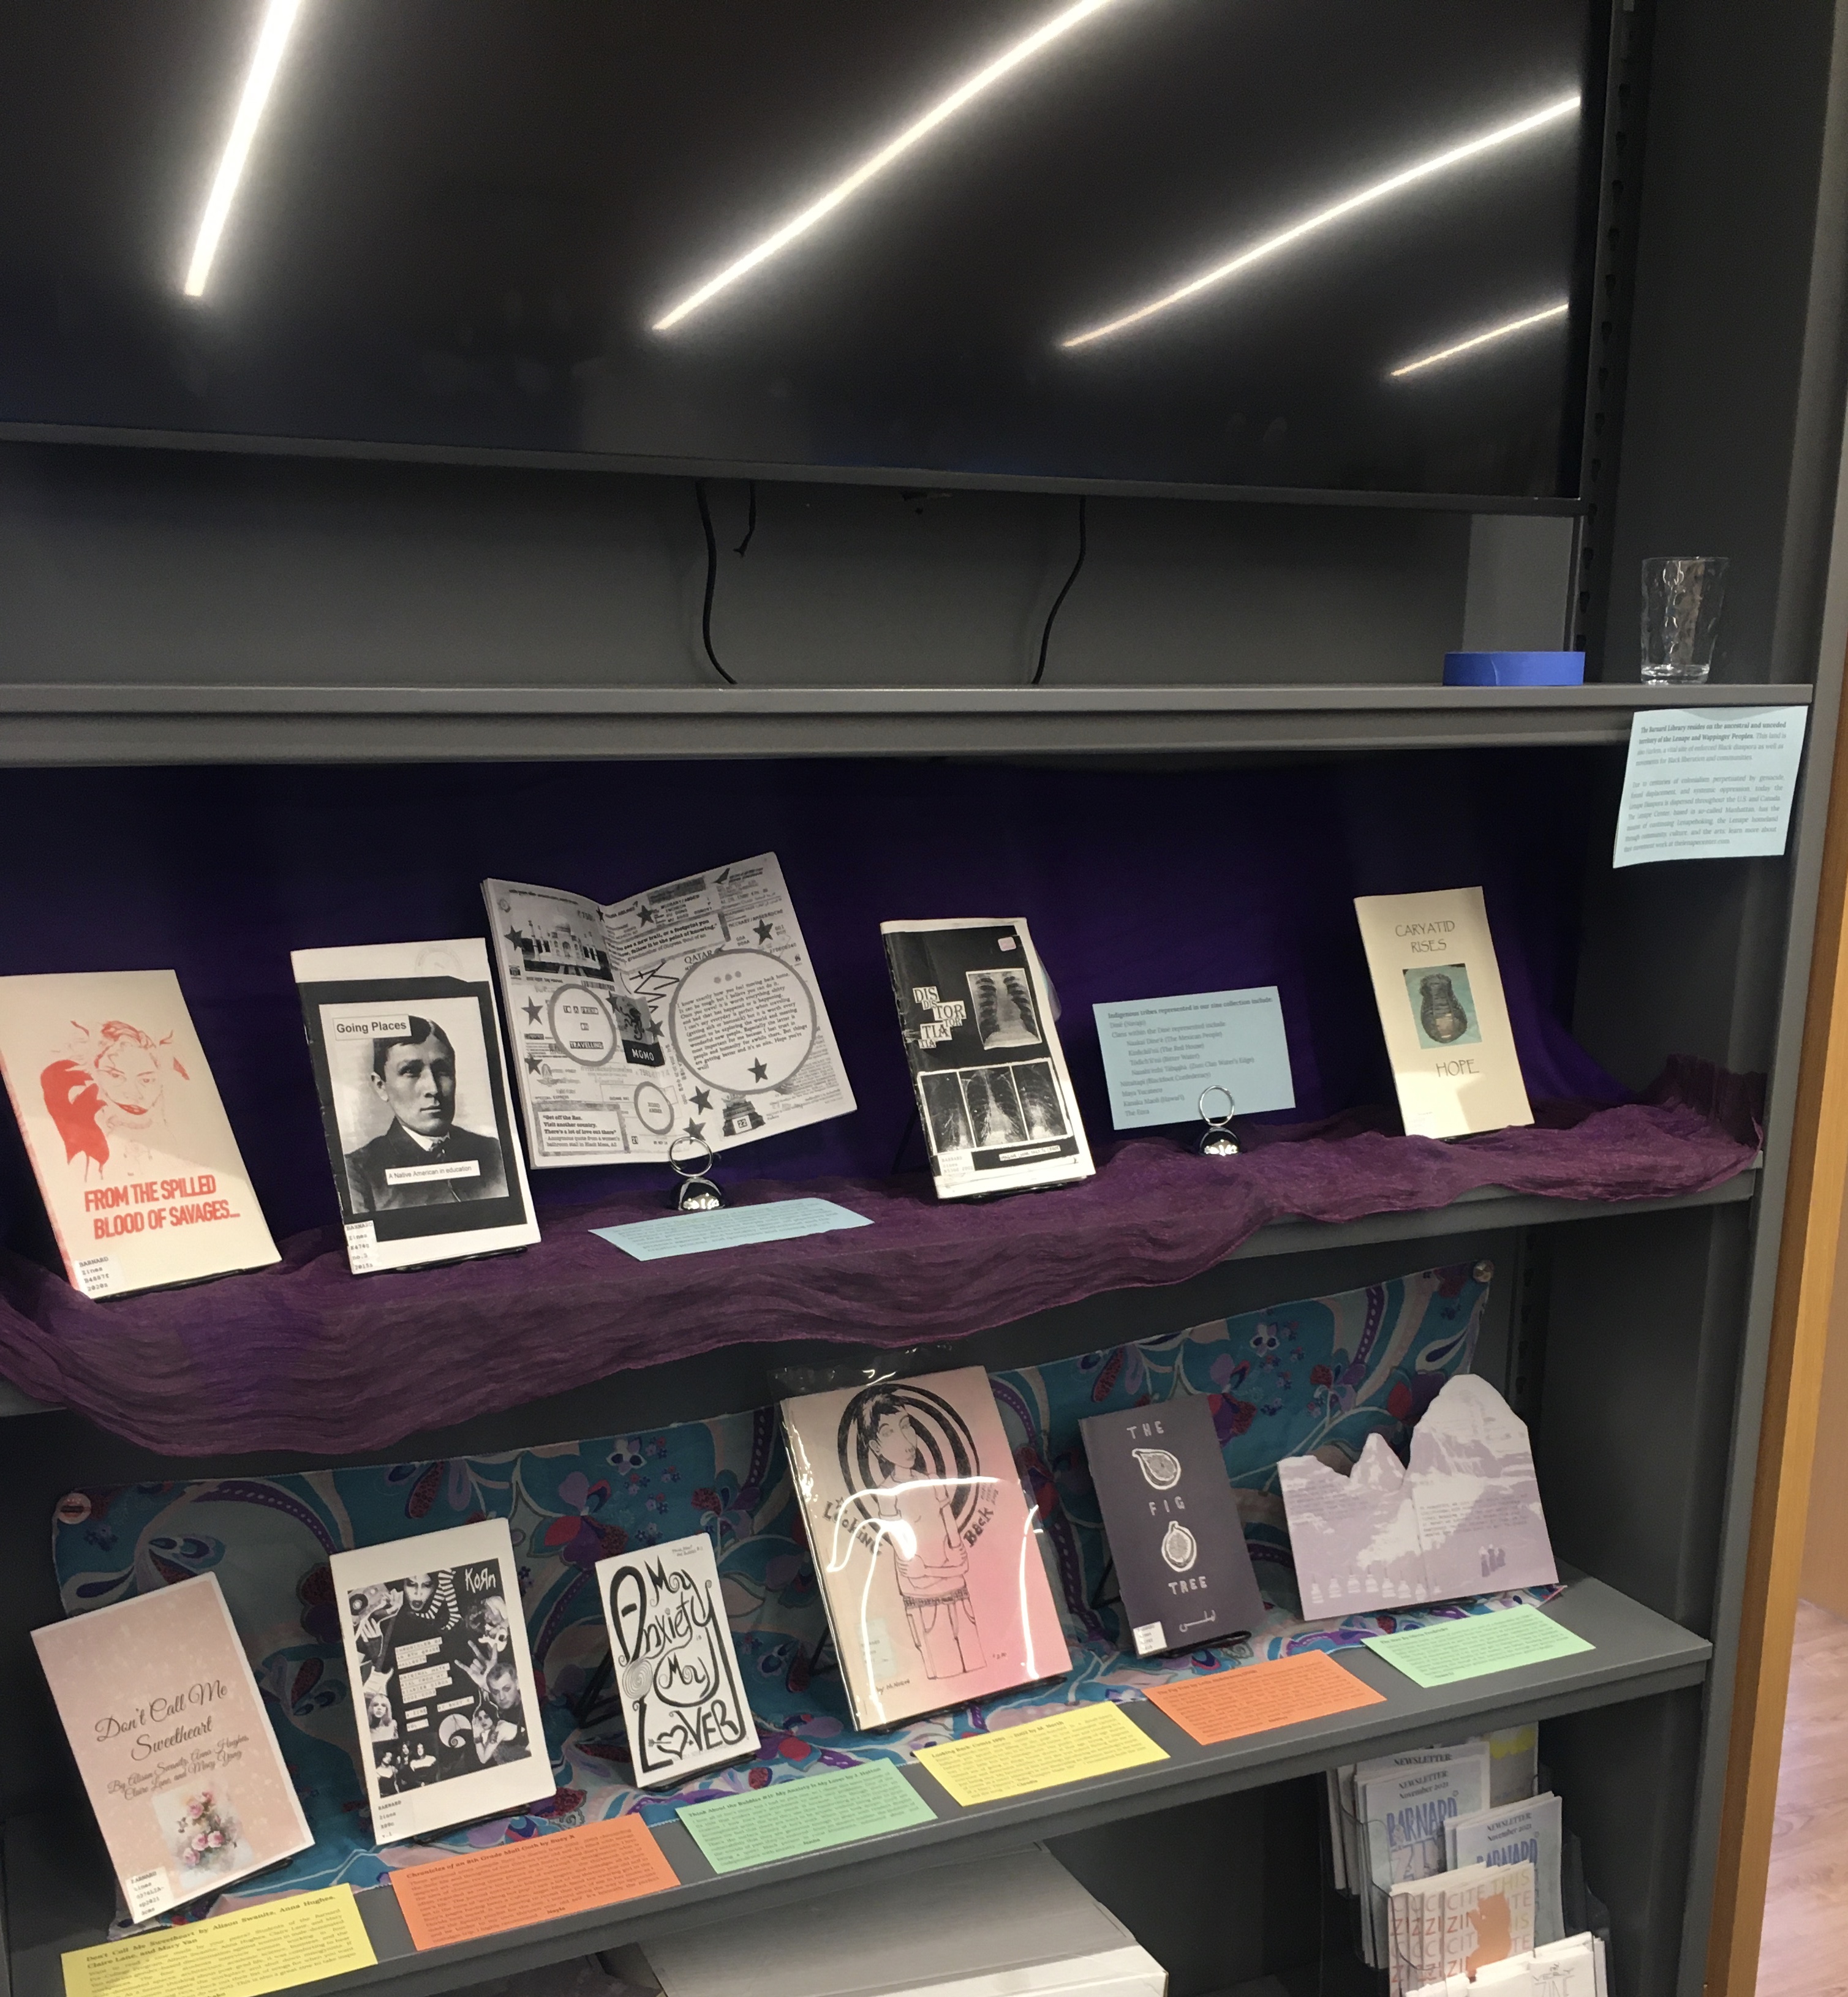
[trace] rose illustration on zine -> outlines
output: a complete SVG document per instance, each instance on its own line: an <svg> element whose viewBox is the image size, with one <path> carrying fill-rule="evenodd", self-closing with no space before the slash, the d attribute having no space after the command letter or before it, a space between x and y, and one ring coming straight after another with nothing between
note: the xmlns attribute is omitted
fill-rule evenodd
<svg viewBox="0 0 1848 1997"><path fill-rule="evenodd" d="M176 1840L181 1865L185 1871L210 1871L232 1861L237 1840L237 1824L235 1817L209 1790L186 1799L176 1824Z"/></svg>

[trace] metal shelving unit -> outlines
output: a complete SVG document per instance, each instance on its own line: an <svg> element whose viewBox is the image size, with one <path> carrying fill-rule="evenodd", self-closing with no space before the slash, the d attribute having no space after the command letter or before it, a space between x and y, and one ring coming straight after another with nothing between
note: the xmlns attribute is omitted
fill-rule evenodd
<svg viewBox="0 0 1848 1997"><path fill-rule="evenodd" d="M1242 540L1221 507L1192 542L1187 657L1164 671L1167 627L1120 594L1111 685L804 686L825 673L786 634L771 688L699 685L697 550L635 529L613 582L603 474L319 462L262 475L258 459L0 441L0 581L21 608L0 642L0 768L43 800L47 771L310 764L953 757L1133 767L1532 749L1602 783L1591 829L1608 833L1631 720L1639 712L1808 705L1811 744L1785 857L1610 870L1594 838L1582 885L1572 1033L1611 1073L1640 1088L1675 1054L1770 1077L1761 1164L1715 1192L1679 1200L1566 1203L1488 1192L1430 1212L1269 1227L1214 1270L1169 1289L1111 1292L957 1342L931 1363L1018 1364L1480 1254L1498 1264L1483 1361L1529 1423L1556 1550L1581 1573L1554 1610L1597 1647L1573 1658L1425 1695L1366 1655L1345 1657L1388 1696L1360 1714L1200 1750L1136 1711L1171 1754L1154 1769L971 1812L941 1799L934 1824L865 1847L714 1881L677 1826L662 1837L685 1885L659 1901L413 1957L383 1893L365 1896L382 1964L341 1987L433 1993L731 1910L768 1912L832 1884L880 1885L921 1863L1045 1838L1100 1895L1149 1911L1148 1946L1195 1964L1180 1997L1299 1965L1315 1882L1316 1771L1373 1750L1532 1719L1613 1926L1613 1988L1624 1997L1698 1997L1701 1988L1792 1110L1848 619L1848 509L1838 502L1848 357L1848 216L1829 195L1848 135L1848 0L1764 9L1724 0L1625 0L1618 26L1654 45L1646 174L1631 148L1621 211L1636 239L1634 315L1601 293L1594 313L1601 435L1573 588L1595 682L1579 689L1497 690L1340 681L1408 677L1461 629L1467 533L1460 523L1299 505ZM0 1613L0 1769L12 1991L50 1997L60 1950L95 1938L108 1915L106 1878L24 1632L56 1612L42 1551L50 1506L72 1485L302 1466L295 1459L176 1463L130 1447L59 1409L11 1408L0 1464L0 1543L16 1550ZM648 1368L399 1445L420 1458L658 1426L771 1398L766 1349L739 1347ZM1719 680L1701 688L1624 685L1636 643L1629 578L1664 547L1724 550L1735 562ZM906 514L889 505L811 588L847 590L855 631L893 571L865 552ZM1045 581L1033 553L1010 606L945 654L1008 661ZM1200 643L1228 610L1221 564L1293 578L1218 650ZM649 550L650 626L610 633L613 605ZM267 616L294 621L270 657L243 637ZM530 550L557 543L579 555L533 581ZM73 783L68 809L106 811L107 786ZM548 660L544 618L554 609L575 661ZM464 664L438 671L430 656L485 632ZM933 587L953 598L959 574L947 557ZM60 864L49 840L25 864Z"/></svg>

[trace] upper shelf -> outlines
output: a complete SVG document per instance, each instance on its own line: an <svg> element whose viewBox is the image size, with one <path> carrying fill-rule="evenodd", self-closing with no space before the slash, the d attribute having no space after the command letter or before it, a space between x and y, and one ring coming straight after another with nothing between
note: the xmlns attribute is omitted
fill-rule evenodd
<svg viewBox="0 0 1848 1997"><path fill-rule="evenodd" d="M1808 705L1813 690L1806 685L1469 688L1437 685L1043 687L923 688L778 688L250 686L89 683L0 686L0 762L13 766L248 762L481 761L893 754L1198 754L1231 750L1621 743L1637 711Z"/></svg>

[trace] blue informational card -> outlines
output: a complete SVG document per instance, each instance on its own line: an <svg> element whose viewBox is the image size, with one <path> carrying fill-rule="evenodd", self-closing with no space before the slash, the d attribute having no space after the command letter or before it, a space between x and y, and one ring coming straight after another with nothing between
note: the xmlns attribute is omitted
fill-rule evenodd
<svg viewBox="0 0 1848 1997"><path fill-rule="evenodd" d="M822 1198L798 1199L693 1213L672 1213L657 1219L589 1230L637 1260L650 1261L872 1225L870 1219Z"/></svg>
<svg viewBox="0 0 1848 1997"><path fill-rule="evenodd" d="M1801 705L1768 709L1639 712L1634 716L1611 862L1613 867L1676 860L1781 855L1786 850L1791 812L1801 761L1807 711Z"/></svg>
<svg viewBox="0 0 1848 1997"><path fill-rule="evenodd" d="M1114 1125L1120 1131L1200 1119L1200 1093L1209 1088L1223 1088L1232 1095L1238 1115L1294 1108L1294 1084L1278 988L1266 987L1138 1002L1093 1005ZM1224 1109L1216 1097L1211 1107Z"/></svg>

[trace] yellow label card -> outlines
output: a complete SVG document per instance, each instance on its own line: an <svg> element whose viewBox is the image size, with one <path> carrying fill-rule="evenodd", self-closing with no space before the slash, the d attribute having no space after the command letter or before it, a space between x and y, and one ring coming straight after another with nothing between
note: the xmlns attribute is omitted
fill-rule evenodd
<svg viewBox="0 0 1848 1997"><path fill-rule="evenodd" d="M65 1997L257 1997L371 1965L377 1961L350 1886L344 1885L261 1904L192 1924L66 1954L62 1957Z"/></svg>
<svg viewBox="0 0 1848 1997"><path fill-rule="evenodd" d="M1043 1719L920 1750L916 1758L959 1804L969 1806L1163 1761L1168 1754L1115 1704L1100 1702Z"/></svg>

